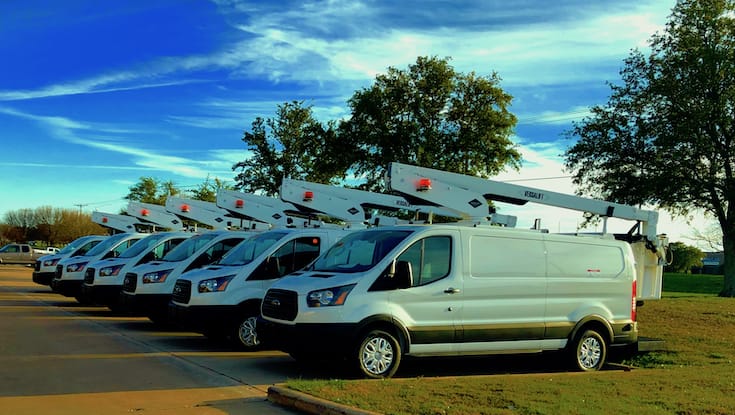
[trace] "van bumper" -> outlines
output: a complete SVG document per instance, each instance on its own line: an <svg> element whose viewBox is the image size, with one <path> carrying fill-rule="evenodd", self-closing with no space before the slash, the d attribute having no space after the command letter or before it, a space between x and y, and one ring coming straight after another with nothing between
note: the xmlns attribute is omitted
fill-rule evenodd
<svg viewBox="0 0 735 415"><path fill-rule="evenodd" d="M168 312L169 303L171 300L171 294L132 294L122 291L122 292L119 298L124 308L130 311L147 315L151 314L158 315L166 315Z"/></svg>
<svg viewBox="0 0 735 415"><path fill-rule="evenodd" d="M120 303L119 297L122 290L122 285L91 285L83 284L81 287L81 295L96 304L111 305L116 305Z"/></svg>
<svg viewBox="0 0 735 415"><path fill-rule="evenodd" d="M51 283L55 275L55 271L45 272L38 271L34 271L32 275L33 282L42 285L50 286Z"/></svg>
<svg viewBox="0 0 735 415"><path fill-rule="evenodd" d="M356 346L354 342L360 326L355 323L311 324L304 324L288 325L270 321L260 317L257 323L258 334L262 342L266 344L271 348L295 355L345 355Z"/></svg>
<svg viewBox="0 0 735 415"><path fill-rule="evenodd" d="M171 301L168 306L168 317L171 322L185 329L204 334L225 332L234 325L239 314L240 307L235 305L201 306L182 306Z"/></svg>
<svg viewBox="0 0 735 415"><path fill-rule="evenodd" d="M50 284L51 287L54 292L61 294L67 297L75 297L81 294L82 280L71 280L53 279Z"/></svg>

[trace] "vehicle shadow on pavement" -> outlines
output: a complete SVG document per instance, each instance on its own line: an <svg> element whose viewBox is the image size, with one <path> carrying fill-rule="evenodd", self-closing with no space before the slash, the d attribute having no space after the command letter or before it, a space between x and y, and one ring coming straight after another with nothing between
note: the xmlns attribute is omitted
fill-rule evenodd
<svg viewBox="0 0 735 415"><path fill-rule="evenodd" d="M536 374L572 372L566 356L561 351L528 355L502 355L458 357L405 358L394 378L437 377L452 377L488 375ZM269 370L287 378L316 379L321 379L325 380L337 378L346 379L361 379L346 361L325 360L321 361L299 362L290 358L275 362L264 362ZM602 370L628 370L630 369L613 363L605 366Z"/></svg>

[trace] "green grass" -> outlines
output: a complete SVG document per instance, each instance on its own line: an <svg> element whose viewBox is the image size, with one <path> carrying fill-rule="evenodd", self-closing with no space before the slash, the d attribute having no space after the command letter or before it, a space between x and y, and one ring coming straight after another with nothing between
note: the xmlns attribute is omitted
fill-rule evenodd
<svg viewBox="0 0 735 415"><path fill-rule="evenodd" d="M716 297L722 286L722 276L677 274L665 274L663 283L664 295L660 301L648 301L638 312L640 336L659 338L665 340L666 350L640 354L621 363L633 366L632 370L623 370L619 365L593 374L568 372L551 363L545 367L543 358L495 357L452 360L445 364L446 375L432 363L425 366L432 369L433 376L402 377L400 368L396 378L387 380L301 379L288 381L288 387L341 403L386 414L533 414L735 414L735 299ZM534 362L529 370L513 370L513 365L524 366L527 361ZM510 366L498 365L510 358ZM422 369L421 363L414 363L414 368Z"/></svg>
<svg viewBox="0 0 735 415"><path fill-rule="evenodd" d="M666 273L663 277L663 290L664 294L668 294L677 295L674 293L707 294L717 294L722 290L723 284L723 275L717 275L693 274L673 273Z"/></svg>

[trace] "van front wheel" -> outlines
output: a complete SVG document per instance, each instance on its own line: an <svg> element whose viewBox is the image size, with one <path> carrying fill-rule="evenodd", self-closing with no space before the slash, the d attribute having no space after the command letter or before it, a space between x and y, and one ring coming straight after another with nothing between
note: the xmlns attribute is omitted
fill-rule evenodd
<svg viewBox="0 0 735 415"><path fill-rule="evenodd" d="M573 366L576 370L583 371L596 371L601 369L605 362L607 351L607 346L603 337L596 330L590 329L583 332L577 336L570 349L573 360Z"/></svg>
<svg viewBox="0 0 735 415"><path fill-rule="evenodd" d="M235 335L236 343L242 348L247 351L251 351L259 349L261 345L261 342L257 333L257 317L253 315L245 315L240 318L235 330Z"/></svg>
<svg viewBox="0 0 735 415"><path fill-rule="evenodd" d="M401 360L402 351L399 343L393 335L381 330L372 330L362 337L356 352L359 372L364 376L371 378L388 378L394 375L397 370Z"/></svg>

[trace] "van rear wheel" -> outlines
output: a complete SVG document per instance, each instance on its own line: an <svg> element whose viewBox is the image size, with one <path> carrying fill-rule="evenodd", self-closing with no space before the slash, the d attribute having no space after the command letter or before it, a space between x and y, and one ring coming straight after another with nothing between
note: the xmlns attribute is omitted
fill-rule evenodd
<svg viewBox="0 0 735 415"><path fill-rule="evenodd" d="M601 369L605 362L607 354L607 345L605 339L595 329L588 329L577 335L571 346L570 351L574 369L581 371L596 371Z"/></svg>
<svg viewBox="0 0 735 415"><path fill-rule="evenodd" d="M357 364L359 372L364 376L377 379L384 378L388 378L394 375L397 370L401 360L402 354L401 348L397 339L389 333L381 330L373 330L364 335L361 339L356 351Z"/></svg>

